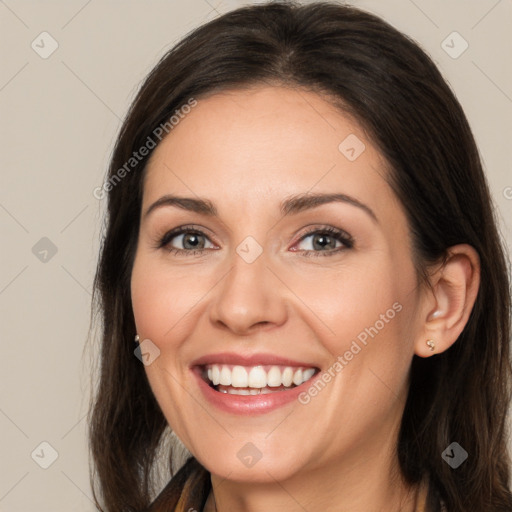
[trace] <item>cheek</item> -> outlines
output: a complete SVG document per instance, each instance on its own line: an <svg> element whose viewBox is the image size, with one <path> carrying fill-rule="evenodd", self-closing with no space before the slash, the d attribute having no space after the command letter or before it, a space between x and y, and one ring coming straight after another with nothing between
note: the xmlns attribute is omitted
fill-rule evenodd
<svg viewBox="0 0 512 512"><path fill-rule="evenodd" d="M371 326L390 310L395 302L399 300L402 295L396 273L391 272L388 265L382 262L376 265L369 261L369 264L348 265L328 272L324 269L313 269L313 271L304 272L299 276L290 274L289 278L294 284L294 292L301 299L324 326L328 335L326 339L332 339L335 344L356 336L367 327ZM394 316L395 311L391 310L389 316Z"/></svg>
<svg viewBox="0 0 512 512"><path fill-rule="evenodd" d="M313 313L311 317L319 327L317 334L324 346L334 358L341 356L344 374L369 392L380 377L395 390L403 386L414 350L412 329L415 301L416 276L412 262L403 259L398 263L399 259L390 253L375 256L332 272L304 273L300 279L294 278L294 290Z"/></svg>
<svg viewBox="0 0 512 512"><path fill-rule="evenodd" d="M144 368L151 388L168 422L183 440L188 440L188 435L180 410L187 402L189 396L183 396L183 388L181 384L187 377L179 358L181 341L186 337L185 330L190 330L187 314L192 306L193 296L200 295L189 288L194 279L179 278L156 258L147 256L143 253L136 256L131 277L131 290L132 304L136 327L142 341L148 339L157 346L160 352L157 358ZM184 293L187 288L189 293Z"/></svg>
<svg viewBox="0 0 512 512"><path fill-rule="evenodd" d="M173 338L169 333L174 330L180 330L188 313L201 298L204 292L199 280L195 279L190 271L171 272L158 259L146 257L143 255L135 259L131 281L131 291L132 303L136 326L141 336L152 339L158 346L165 339Z"/></svg>

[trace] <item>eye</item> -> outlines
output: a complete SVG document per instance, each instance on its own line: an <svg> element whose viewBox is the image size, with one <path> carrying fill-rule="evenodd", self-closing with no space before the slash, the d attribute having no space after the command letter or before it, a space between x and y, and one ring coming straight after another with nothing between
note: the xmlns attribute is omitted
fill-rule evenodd
<svg viewBox="0 0 512 512"><path fill-rule="evenodd" d="M353 247L354 243L352 237L347 233L338 229L330 227L321 228L316 227L309 230L306 234L302 236L299 242L299 249L293 249L298 252L303 252L305 256L330 256Z"/></svg>
<svg viewBox="0 0 512 512"><path fill-rule="evenodd" d="M298 243L299 248L291 251L302 253L305 256L330 256L351 248L355 245L351 236L344 231L331 227L325 227L321 228L315 227L308 231L301 238ZM203 254L210 249L215 249L215 246L210 240L208 236L201 230L192 226L182 226L168 232L158 241L157 248L161 248L176 255L192 256Z"/></svg>
<svg viewBox="0 0 512 512"><path fill-rule="evenodd" d="M196 228L186 226L182 226L165 234L160 240L158 244L158 248L164 248L170 252L175 254L194 255L200 254L204 251L215 247L211 242L206 234Z"/></svg>

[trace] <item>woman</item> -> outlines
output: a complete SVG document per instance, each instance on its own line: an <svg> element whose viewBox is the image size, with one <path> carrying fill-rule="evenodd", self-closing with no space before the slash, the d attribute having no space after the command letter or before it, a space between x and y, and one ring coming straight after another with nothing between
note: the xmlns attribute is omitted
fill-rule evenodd
<svg viewBox="0 0 512 512"><path fill-rule="evenodd" d="M510 298L506 264L478 152L464 113L434 64L416 44L377 17L351 7L325 3L302 6L288 2L259 5L233 11L198 28L164 56L145 81L121 130L104 187L108 195L108 223L95 282L103 324L100 382L91 415L91 448L99 485L97 508L107 511L281 511L512 511L505 419L510 400ZM192 455L163 489L155 487L158 452L171 429ZM175 460L172 452L166 454L169 470Z"/></svg>

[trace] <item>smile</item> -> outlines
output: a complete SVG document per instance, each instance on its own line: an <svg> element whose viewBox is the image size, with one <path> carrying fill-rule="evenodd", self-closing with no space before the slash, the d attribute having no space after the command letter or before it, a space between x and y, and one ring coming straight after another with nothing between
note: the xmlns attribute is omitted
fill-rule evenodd
<svg viewBox="0 0 512 512"><path fill-rule="evenodd" d="M292 389L308 381L317 373L318 369L311 367L296 367L276 365L263 365L247 366L223 364L209 364L202 367L202 378L214 389L219 392L236 395L254 395L275 393Z"/></svg>

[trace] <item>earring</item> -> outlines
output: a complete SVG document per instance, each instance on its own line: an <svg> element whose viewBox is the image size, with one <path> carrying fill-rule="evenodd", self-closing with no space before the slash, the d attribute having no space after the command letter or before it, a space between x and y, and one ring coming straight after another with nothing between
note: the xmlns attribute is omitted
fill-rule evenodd
<svg viewBox="0 0 512 512"><path fill-rule="evenodd" d="M427 346L429 347L431 351L434 351L435 347L435 342L432 340L430 339L426 341Z"/></svg>
<svg viewBox="0 0 512 512"><path fill-rule="evenodd" d="M139 335L137 333L135 336L135 342L138 343L140 338L139 339Z"/></svg>

